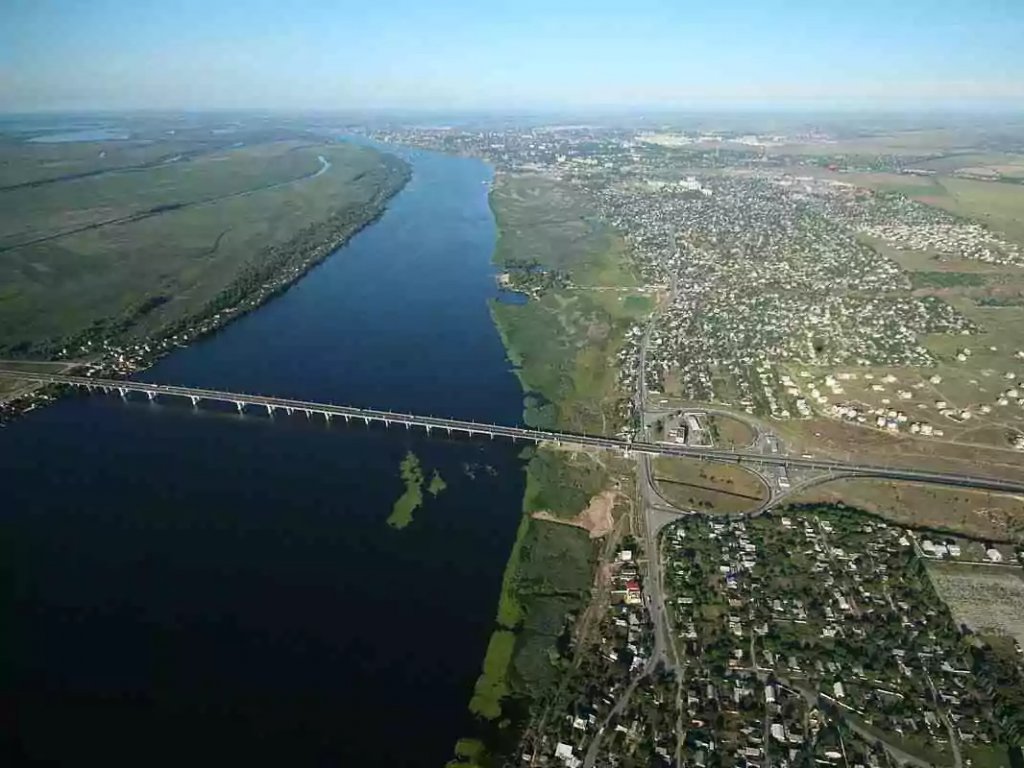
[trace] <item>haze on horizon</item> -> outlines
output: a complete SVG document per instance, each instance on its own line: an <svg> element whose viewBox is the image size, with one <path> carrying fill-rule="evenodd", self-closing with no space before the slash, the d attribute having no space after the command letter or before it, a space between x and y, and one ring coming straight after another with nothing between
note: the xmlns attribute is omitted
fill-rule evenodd
<svg viewBox="0 0 1024 768"><path fill-rule="evenodd" d="M1024 4L1016 0L866 0L854 3L831 0L745 0L721 4L658 0L486 3L469 0L383 0L379 3L320 0L271 1L199 0L6 0L0 27L0 111L271 109L297 110L394 109L464 110L469 109L712 108L1024 109Z"/></svg>

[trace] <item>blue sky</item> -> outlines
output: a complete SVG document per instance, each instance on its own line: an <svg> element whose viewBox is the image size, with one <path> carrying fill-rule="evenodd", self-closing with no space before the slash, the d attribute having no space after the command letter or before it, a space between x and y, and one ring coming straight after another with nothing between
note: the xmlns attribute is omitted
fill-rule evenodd
<svg viewBox="0 0 1024 768"><path fill-rule="evenodd" d="M1024 0L702 0L549 0L361 0L0 0L0 110L93 109L315 108L536 109L656 106L679 108L762 107L1024 107Z"/></svg>

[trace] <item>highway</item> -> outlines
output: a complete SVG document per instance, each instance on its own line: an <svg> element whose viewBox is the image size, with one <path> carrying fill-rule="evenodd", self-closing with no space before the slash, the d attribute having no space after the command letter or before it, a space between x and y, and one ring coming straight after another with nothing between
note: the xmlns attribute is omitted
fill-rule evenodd
<svg viewBox="0 0 1024 768"><path fill-rule="evenodd" d="M141 393L150 398L173 396L190 400L195 405L204 400L235 405L239 411L252 407L264 408L268 413L280 411L322 416L326 419L338 418L412 427L473 435L499 436L541 443L545 442L617 451L641 457L670 456L763 466L783 466L789 469L805 469L832 472L848 477L856 476L929 483L949 486L1024 494L1024 482L983 475L943 472L883 465L846 462L823 458L761 453L757 451L657 443L646 441L494 424L268 396L126 380L21 371L0 367L0 377L10 379L119 393L126 398L129 393Z"/></svg>

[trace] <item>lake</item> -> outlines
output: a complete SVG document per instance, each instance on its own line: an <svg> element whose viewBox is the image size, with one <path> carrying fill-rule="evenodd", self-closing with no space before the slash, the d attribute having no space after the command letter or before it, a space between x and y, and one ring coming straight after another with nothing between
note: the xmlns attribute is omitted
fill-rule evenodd
<svg viewBox="0 0 1024 768"><path fill-rule="evenodd" d="M442 766L470 720L466 709L493 624L501 577L520 515L524 477L519 445L311 420L168 403L72 396L0 430L0 565L0 693L4 766L32 760L67 765L237 764ZM497 295L490 259L496 231L486 198L492 170L475 160L399 148L414 174L384 215L285 293L211 337L175 353L139 377L149 380L515 424L521 423L522 395L490 317L486 302ZM384 523L403 488L398 466L409 449L418 455L428 476L437 469L449 486L436 499L428 495L409 527L396 531Z"/></svg>

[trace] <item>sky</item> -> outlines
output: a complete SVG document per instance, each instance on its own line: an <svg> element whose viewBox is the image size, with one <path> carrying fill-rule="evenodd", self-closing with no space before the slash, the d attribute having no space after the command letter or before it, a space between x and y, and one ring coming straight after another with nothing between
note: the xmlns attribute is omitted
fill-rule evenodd
<svg viewBox="0 0 1024 768"><path fill-rule="evenodd" d="M271 109L332 111L353 109L494 110L664 107L686 109L734 108L1024 108L1024 0L467 0L0 0L0 111Z"/></svg>

